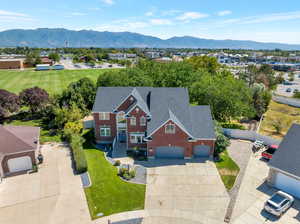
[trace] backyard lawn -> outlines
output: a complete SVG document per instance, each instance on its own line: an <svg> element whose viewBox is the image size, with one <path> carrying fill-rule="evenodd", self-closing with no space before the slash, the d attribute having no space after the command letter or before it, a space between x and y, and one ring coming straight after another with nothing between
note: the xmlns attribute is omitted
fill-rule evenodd
<svg viewBox="0 0 300 224"><path fill-rule="evenodd" d="M85 191L92 219L100 218L96 215L102 212L104 216L122 212L144 209L145 194L145 190L146 186L137 184L128 183L121 180L117 175L117 168L111 165L104 157L104 153L96 149L94 149L92 145L88 144L84 144L85 151L86 157L88 164L88 169L92 184L92 186L85 189Z"/></svg>
<svg viewBox="0 0 300 224"><path fill-rule="evenodd" d="M104 70L94 69L86 69L84 70L71 70L49 71L43 71L25 70L21 71L13 70L15 71L5 70L0 70L0 89L5 89L12 92L17 93L26 88L37 86L45 89L49 94L61 93L70 83L78 80L85 77L91 78L95 82L100 74L108 70L102 69Z"/></svg>
<svg viewBox="0 0 300 224"><path fill-rule="evenodd" d="M300 123L300 108L292 107L284 104L280 104L276 102L272 101L270 102L269 108L265 115L264 119L261 124L260 131L259 129L260 134L270 136L274 138L281 139L282 139L292 124L293 123ZM279 122L282 126L282 130L280 134L276 133L274 128L271 124L275 121Z"/></svg>
<svg viewBox="0 0 300 224"><path fill-rule="evenodd" d="M10 122L6 122L6 124L20 126L30 126L41 127L40 134L40 143L51 142L60 142L62 141L61 136L60 134L50 133L50 131L44 128L43 129L43 125L41 121L42 120L31 120L27 121L21 120L14 120Z"/></svg>
<svg viewBox="0 0 300 224"><path fill-rule="evenodd" d="M230 190L234 185L235 181L240 169L239 168L237 164L231 159L227 151L225 151L220 154L220 161L216 162L216 166L218 170L222 180L227 190Z"/></svg>

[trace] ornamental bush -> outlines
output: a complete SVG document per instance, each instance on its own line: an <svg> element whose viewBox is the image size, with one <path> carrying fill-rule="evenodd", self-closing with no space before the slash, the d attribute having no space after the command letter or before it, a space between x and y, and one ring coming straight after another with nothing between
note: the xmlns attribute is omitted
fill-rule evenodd
<svg viewBox="0 0 300 224"><path fill-rule="evenodd" d="M73 135L72 135L70 139L70 144L73 156L73 160L74 158L76 172L80 174L86 172L88 168L86 159L82 145L83 144L83 140L81 136L77 134Z"/></svg>

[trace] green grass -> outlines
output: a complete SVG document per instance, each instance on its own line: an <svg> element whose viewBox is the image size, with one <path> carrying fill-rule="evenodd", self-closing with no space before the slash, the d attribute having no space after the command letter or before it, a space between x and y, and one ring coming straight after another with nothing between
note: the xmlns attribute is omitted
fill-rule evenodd
<svg viewBox="0 0 300 224"><path fill-rule="evenodd" d="M239 168L237 164L230 158L227 151L225 151L220 154L220 161L216 162L216 165L222 180L227 190L230 190L234 185L235 181L240 169Z"/></svg>
<svg viewBox="0 0 300 224"><path fill-rule="evenodd" d="M16 70L12 71L8 70L0 70L0 89L5 89L14 93L18 93L24 89L32 87L37 86L46 90L50 94L61 93L70 83L78 80L82 78L87 77L91 79L95 82L100 74L108 70L102 69L104 70L94 69L86 69L84 70L69 70L47 71L40 71L28 70L18 71Z"/></svg>
<svg viewBox="0 0 300 224"><path fill-rule="evenodd" d="M41 127L40 134L40 142L41 144L47 142L60 142L62 141L61 136L60 134L50 134L50 131L43 128L43 124L42 124L41 120L31 120L27 121L19 120L14 120L5 124L20 126L28 126Z"/></svg>
<svg viewBox="0 0 300 224"><path fill-rule="evenodd" d="M88 171L91 178L92 186L85 189L85 192L87 199L92 219L96 219L98 213L102 213L106 216L117 213L142 209L144 208L145 196L145 185L134 184L125 182L120 179L117 175L117 168L111 165L104 157L104 153L100 151L95 149L90 144L85 144L85 150L86 157L88 164Z"/></svg>

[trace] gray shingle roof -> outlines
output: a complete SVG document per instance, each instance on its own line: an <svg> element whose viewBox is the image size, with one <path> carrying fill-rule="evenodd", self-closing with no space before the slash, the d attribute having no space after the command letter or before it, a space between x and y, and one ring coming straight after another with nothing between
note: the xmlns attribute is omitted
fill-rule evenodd
<svg viewBox="0 0 300 224"><path fill-rule="evenodd" d="M296 124L293 124L279 146L278 150L275 152L270 162L269 161L269 166L276 168L296 176L300 177L300 149L299 145L300 141L300 125Z"/></svg>
<svg viewBox="0 0 300 224"><path fill-rule="evenodd" d="M136 105L139 105L146 113L151 114L151 120L147 126L147 134L149 135L168 120L170 119L177 123L182 129L195 138L200 138L215 139L214 131L214 127L209 106L191 107L189 103L189 96L187 88L168 88L138 87L99 87L96 97L95 103L93 108L93 112L113 112L128 96L133 95L137 100Z"/></svg>

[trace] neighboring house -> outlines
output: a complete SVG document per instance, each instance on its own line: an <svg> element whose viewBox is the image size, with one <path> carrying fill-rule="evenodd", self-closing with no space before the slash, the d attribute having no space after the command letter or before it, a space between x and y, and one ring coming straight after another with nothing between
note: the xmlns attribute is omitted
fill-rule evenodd
<svg viewBox="0 0 300 224"><path fill-rule="evenodd" d="M3 177L15 174L23 173L24 171L31 170L33 165L36 164L36 152L39 147L39 140L40 128L36 127L22 126L0 126L0 176Z"/></svg>
<svg viewBox="0 0 300 224"><path fill-rule="evenodd" d="M270 170L269 172L268 183L273 186L277 188L293 195L300 198L300 150L299 146L300 132L300 125L294 123L286 135L269 163Z"/></svg>
<svg viewBox="0 0 300 224"><path fill-rule="evenodd" d="M97 143L106 144L110 144L115 140L119 142L126 142L128 148L132 148L137 147L147 149L149 158L179 158L204 157L213 155L215 140L214 126L209 106L190 106L188 90L185 88L163 88L141 87L99 87L93 109L93 114L95 126L95 136Z"/></svg>
<svg viewBox="0 0 300 224"><path fill-rule="evenodd" d="M0 69L23 69L24 67L24 60L22 59L0 59Z"/></svg>

